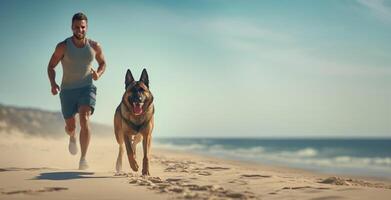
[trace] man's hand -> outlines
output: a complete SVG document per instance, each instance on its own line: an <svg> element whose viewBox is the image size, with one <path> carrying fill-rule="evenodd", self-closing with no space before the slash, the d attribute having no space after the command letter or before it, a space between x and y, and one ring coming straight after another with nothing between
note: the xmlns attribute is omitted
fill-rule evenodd
<svg viewBox="0 0 391 200"><path fill-rule="evenodd" d="M55 82L53 85L52 83L51 90L51 91L53 95L57 95L59 90L60 90L60 88Z"/></svg>
<svg viewBox="0 0 391 200"><path fill-rule="evenodd" d="M91 72L93 80L97 81L98 80L100 76L98 72L92 68L91 67Z"/></svg>

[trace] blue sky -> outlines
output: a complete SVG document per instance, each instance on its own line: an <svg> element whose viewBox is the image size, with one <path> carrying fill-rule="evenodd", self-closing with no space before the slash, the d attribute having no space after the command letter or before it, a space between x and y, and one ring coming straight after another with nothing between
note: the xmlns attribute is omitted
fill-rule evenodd
<svg viewBox="0 0 391 200"><path fill-rule="evenodd" d="M261 137L352 137L391 136L391 0L263 1L235 1L227 0L189 1L185 0L171 1L2 1L0 3L0 103L11 105L34 107L49 110L60 110L59 96L51 96L46 70L48 62L56 44L71 35L71 18L74 13L82 11L89 17L89 28L87 36L101 43L107 62L107 70L103 77L94 84L98 86L97 109L91 120L111 125L115 107L119 104L124 88L124 78L127 68L131 69L135 77L139 77L143 66L148 70L156 108L156 123L155 136ZM61 81L62 70L60 63L57 67L57 83Z"/></svg>

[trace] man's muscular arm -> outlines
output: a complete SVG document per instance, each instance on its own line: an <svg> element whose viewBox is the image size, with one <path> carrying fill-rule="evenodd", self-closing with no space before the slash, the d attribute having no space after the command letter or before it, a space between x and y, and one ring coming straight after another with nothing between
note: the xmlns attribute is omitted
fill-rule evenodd
<svg viewBox="0 0 391 200"><path fill-rule="evenodd" d="M91 41L91 45L95 52L95 58L99 65L97 70L92 69L92 74L93 78L95 81L99 79L102 75L104 72L106 68L106 64L102 49L99 43L94 41Z"/></svg>
<svg viewBox="0 0 391 200"><path fill-rule="evenodd" d="M56 72L55 73L55 68L59 62L63 57L65 50L66 47L64 42L60 42L56 47L54 53L53 53L49 62L47 70L49 79L51 86L51 91L53 95L56 95L60 89L55 80Z"/></svg>

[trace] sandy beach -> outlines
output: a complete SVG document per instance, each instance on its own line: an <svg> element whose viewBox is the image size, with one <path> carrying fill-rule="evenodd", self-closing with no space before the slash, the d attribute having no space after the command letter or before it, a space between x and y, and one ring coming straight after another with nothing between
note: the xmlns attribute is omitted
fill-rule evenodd
<svg viewBox="0 0 391 200"><path fill-rule="evenodd" d="M152 151L150 177L142 177L140 172L132 173L124 157L124 173L115 173L115 163L118 147L113 137L93 137L89 149L88 159L90 168L84 171L77 170L79 156L71 156L67 150L67 138L54 139L28 138L18 134L1 134L0 149L0 199L123 199L309 199L316 200L339 199L388 199L391 195L391 182L386 180L353 177L329 174L324 174L288 168L220 159L184 152L160 149L153 146ZM138 149L138 160L140 164L142 158L140 149Z"/></svg>

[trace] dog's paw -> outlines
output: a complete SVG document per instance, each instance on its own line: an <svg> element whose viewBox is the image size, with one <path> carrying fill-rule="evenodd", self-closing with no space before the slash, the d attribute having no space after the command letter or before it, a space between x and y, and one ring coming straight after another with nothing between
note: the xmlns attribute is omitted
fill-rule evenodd
<svg viewBox="0 0 391 200"><path fill-rule="evenodd" d="M122 163L117 162L116 165L116 171L117 173L122 172Z"/></svg>
<svg viewBox="0 0 391 200"><path fill-rule="evenodd" d="M121 176L126 177L128 174L122 171L118 172L116 172L115 171L114 176Z"/></svg>
<svg viewBox="0 0 391 200"><path fill-rule="evenodd" d="M128 159L130 166L131 167L133 171L137 172L139 168L139 167L136 160L134 155L129 155L128 153Z"/></svg>
<svg viewBox="0 0 391 200"><path fill-rule="evenodd" d="M142 176L150 176L149 170L143 169L142 172Z"/></svg>

